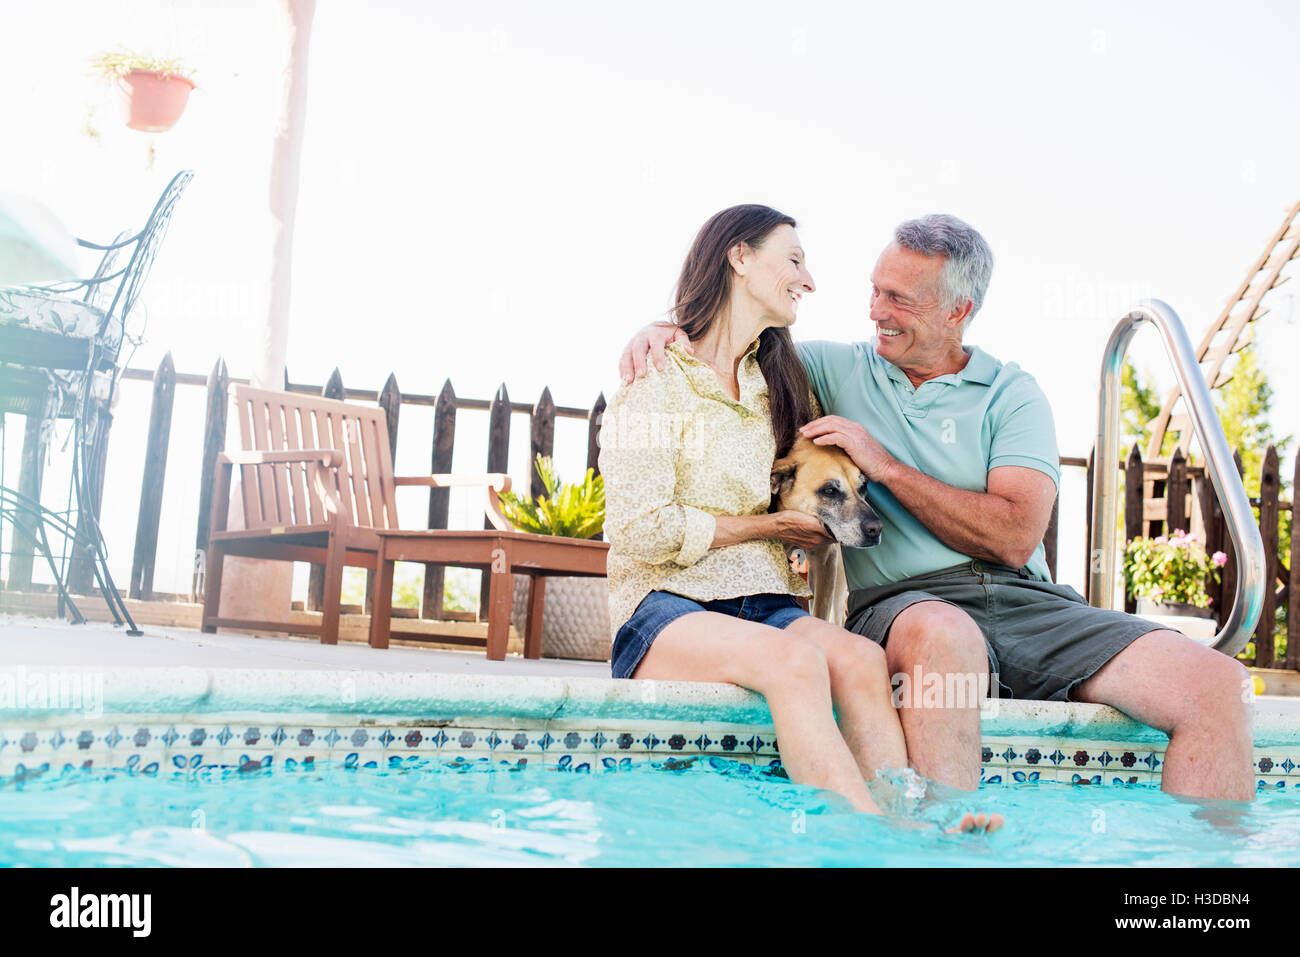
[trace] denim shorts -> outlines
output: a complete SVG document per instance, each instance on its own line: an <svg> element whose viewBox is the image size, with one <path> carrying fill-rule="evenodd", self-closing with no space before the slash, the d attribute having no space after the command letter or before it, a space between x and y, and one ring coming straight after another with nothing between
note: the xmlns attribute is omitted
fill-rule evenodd
<svg viewBox="0 0 1300 957"><path fill-rule="evenodd" d="M894 619L910 605L925 601L943 601L967 613L984 633L991 674L997 676L1003 696L1035 700L1069 700L1071 691L1139 637L1163 626L1122 612L1091 607L1073 588L1036 579L1024 571L980 561L971 562L886 585L850 592L846 628L884 646Z"/></svg>
<svg viewBox="0 0 1300 957"><path fill-rule="evenodd" d="M666 626L684 615L704 611L720 613L782 629L809 613L800 607L792 596L770 593L707 601L698 601L669 592L653 591L642 600L632 615L616 634L611 655L611 670L613 678L630 678L656 638Z"/></svg>

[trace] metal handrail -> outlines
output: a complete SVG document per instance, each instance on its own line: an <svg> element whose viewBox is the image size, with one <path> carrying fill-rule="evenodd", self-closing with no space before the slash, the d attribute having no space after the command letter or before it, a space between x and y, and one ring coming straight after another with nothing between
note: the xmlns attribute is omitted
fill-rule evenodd
<svg viewBox="0 0 1300 957"><path fill-rule="evenodd" d="M1122 363L1131 339L1140 323L1149 322L1157 328L1180 387L1195 434L1206 457L1208 473L1227 520L1227 526L1236 554L1236 590L1232 609L1221 631L1215 636L1213 648L1234 657L1245 646L1261 614L1267 569L1260 533L1186 330L1174 310L1160 299L1141 300L1116 326L1103 354L1100 401L1095 457L1097 484L1091 517L1092 549L1089 576L1089 600L1094 607L1109 608L1113 600L1116 574L1115 548L1118 495L1120 400Z"/></svg>

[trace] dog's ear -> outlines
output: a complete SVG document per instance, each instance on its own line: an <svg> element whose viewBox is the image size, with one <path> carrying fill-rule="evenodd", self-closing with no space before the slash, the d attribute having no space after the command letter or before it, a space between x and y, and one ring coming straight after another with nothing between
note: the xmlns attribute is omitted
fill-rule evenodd
<svg viewBox="0 0 1300 957"><path fill-rule="evenodd" d="M773 463L770 479L771 495L777 496L788 490L793 484L798 467L798 463L790 456Z"/></svg>

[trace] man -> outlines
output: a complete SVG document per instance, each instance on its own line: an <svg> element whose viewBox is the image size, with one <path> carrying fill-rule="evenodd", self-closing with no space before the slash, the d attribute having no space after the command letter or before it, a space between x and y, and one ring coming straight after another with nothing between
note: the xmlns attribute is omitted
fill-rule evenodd
<svg viewBox="0 0 1300 957"><path fill-rule="evenodd" d="M800 354L825 415L802 428L816 443L842 446L871 482L867 496L885 524L881 545L871 549L844 549L845 572L851 590L846 627L885 646L888 668L894 675L992 675L1004 692L1022 698L1104 703L1170 735L1162 776L1163 790L1188 796L1246 800L1253 798L1251 711L1248 675L1239 663L1182 635L1120 612L1091 608L1072 588L1051 584L1041 545L1059 480L1053 419L1046 398L1031 375L961 341L984 298L994 259L982 235L954 216L933 215L900 224L872 273L870 316L877 336L870 343L800 343ZM914 689L900 712L911 762L919 773L958 787L974 790L979 780L979 702L930 707ZM653 328L634 341L619 364L624 378L644 371L646 344L660 363L663 344L683 333Z"/></svg>

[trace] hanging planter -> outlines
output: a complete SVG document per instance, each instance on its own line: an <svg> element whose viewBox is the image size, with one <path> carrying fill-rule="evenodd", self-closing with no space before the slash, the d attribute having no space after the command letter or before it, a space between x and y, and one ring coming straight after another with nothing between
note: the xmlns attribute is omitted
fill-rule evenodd
<svg viewBox="0 0 1300 957"><path fill-rule="evenodd" d="M129 128L145 132L163 132L171 129L180 117L195 86L191 80L183 76L152 70L133 70L117 80L117 89L121 93L125 112L125 123Z"/></svg>
<svg viewBox="0 0 1300 957"><path fill-rule="evenodd" d="M175 59L165 60L123 52L103 54L92 61L97 70L114 84L120 96L125 124L132 129L144 132L165 132L173 127L183 113L195 84L191 78L192 72Z"/></svg>

